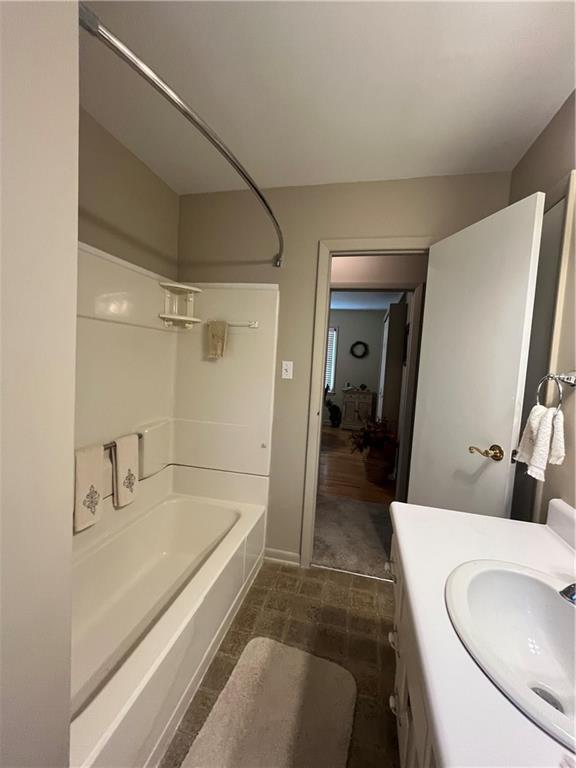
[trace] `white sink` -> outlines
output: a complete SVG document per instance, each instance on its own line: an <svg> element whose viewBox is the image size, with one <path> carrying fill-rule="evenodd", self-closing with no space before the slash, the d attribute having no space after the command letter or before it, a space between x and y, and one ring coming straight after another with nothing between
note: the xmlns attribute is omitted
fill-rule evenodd
<svg viewBox="0 0 576 768"><path fill-rule="evenodd" d="M576 607L560 595L559 591L576 578L563 580L516 564L489 560L477 560L462 564L451 573L446 582L446 603L451 620L460 639L477 663L506 696L536 724L572 751L576 751L574 673Z"/></svg>

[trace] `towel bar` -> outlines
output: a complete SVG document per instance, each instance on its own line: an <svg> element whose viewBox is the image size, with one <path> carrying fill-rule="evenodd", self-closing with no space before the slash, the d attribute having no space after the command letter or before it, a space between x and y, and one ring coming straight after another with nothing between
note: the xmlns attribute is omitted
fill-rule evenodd
<svg viewBox="0 0 576 768"><path fill-rule="evenodd" d="M556 413L560 412L563 400L563 389L562 385L565 384L573 388L576 386L576 371L563 374L553 374L549 373L540 379L537 387L536 398L536 403L540 405L540 391L542 386L549 381L553 381L556 385L558 393L558 404L556 409Z"/></svg>
<svg viewBox="0 0 576 768"><path fill-rule="evenodd" d="M231 322L227 325L232 328L244 328L259 329L259 321L248 321L246 322Z"/></svg>

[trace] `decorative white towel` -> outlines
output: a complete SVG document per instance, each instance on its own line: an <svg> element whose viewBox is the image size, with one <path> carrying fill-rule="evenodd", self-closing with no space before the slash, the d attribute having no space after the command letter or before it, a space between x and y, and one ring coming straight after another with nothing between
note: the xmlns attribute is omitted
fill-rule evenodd
<svg viewBox="0 0 576 768"><path fill-rule="evenodd" d="M207 324L208 359L215 360L223 357L227 339L228 323L225 321L212 321Z"/></svg>
<svg viewBox="0 0 576 768"><path fill-rule="evenodd" d="M96 445L76 450L75 456L75 496L74 519L74 531L78 532L93 525L100 519L103 497L103 463L104 453L102 445Z"/></svg>
<svg viewBox="0 0 576 768"><path fill-rule="evenodd" d="M125 435L125 437L120 437L116 440L116 444L112 450L112 491L115 507L124 507L134 501L138 488L138 469L139 465L138 444L138 435Z"/></svg>
<svg viewBox="0 0 576 768"><path fill-rule="evenodd" d="M549 461L550 464L559 465L563 463L565 456L564 427L564 416L562 410L559 410L553 419L553 430Z"/></svg>
<svg viewBox="0 0 576 768"><path fill-rule="evenodd" d="M552 430L552 424L556 408L550 408L540 405L536 405L531 410L521 439L516 459L519 462L528 464L527 474L542 482L545 478L545 469L549 459Z"/></svg>

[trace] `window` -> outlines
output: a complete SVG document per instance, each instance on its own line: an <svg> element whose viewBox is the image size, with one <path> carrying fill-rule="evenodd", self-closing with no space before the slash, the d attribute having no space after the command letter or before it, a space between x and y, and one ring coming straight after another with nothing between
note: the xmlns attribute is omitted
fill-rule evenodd
<svg viewBox="0 0 576 768"><path fill-rule="evenodd" d="M338 328L334 327L329 327L328 331L325 372L325 388L327 388L329 393L334 393L335 381L337 345Z"/></svg>

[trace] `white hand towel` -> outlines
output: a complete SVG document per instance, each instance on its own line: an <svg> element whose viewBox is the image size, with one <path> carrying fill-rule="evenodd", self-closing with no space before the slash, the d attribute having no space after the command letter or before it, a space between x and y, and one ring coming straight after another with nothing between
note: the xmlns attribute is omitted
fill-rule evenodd
<svg viewBox="0 0 576 768"><path fill-rule="evenodd" d="M549 460L549 464L559 465L563 463L565 456L564 427L564 416L562 410L560 409L553 419L553 429Z"/></svg>
<svg viewBox="0 0 576 768"><path fill-rule="evenodd" d="M74 531L78 532L95 524L100 518L103 499L103 463L104 453L102 445L97 445L77 450L75 454L75 496L74 519Z"/></svg>
<svg viewBox="0 0 576 768"><path fill-rule="evenodd" d="M542 482L545 478L545 470L549 457L552 432L552 424L556 408L547 408L541 405L535 405L531 411L520 443L516 460L528 464L527 474Z"/></svg>
<svg viewBox="0 0 576 768"><path fill-rule="evenodd" d="M534 451L536 437L541 419L547 409L544 405L535 405L531 410L529 415L521 438L516 457L516 461L529 464Z"/></svg>
<svg viewBox="0 0 576 768"><path fill-rule="evenodd" d="M112 452L113 474L113 499L115 507L123 507L133 502L137 495L139 467L139 440L137 434L132 434L117 439Z"/></svg>
<svg viewBox="0 0 576 768"><path fill-rule="evenodd" d="M215 360L223 357L227 339L228 323L225 321L212 321L207 323L208 345L208 359Z"/></svg>

